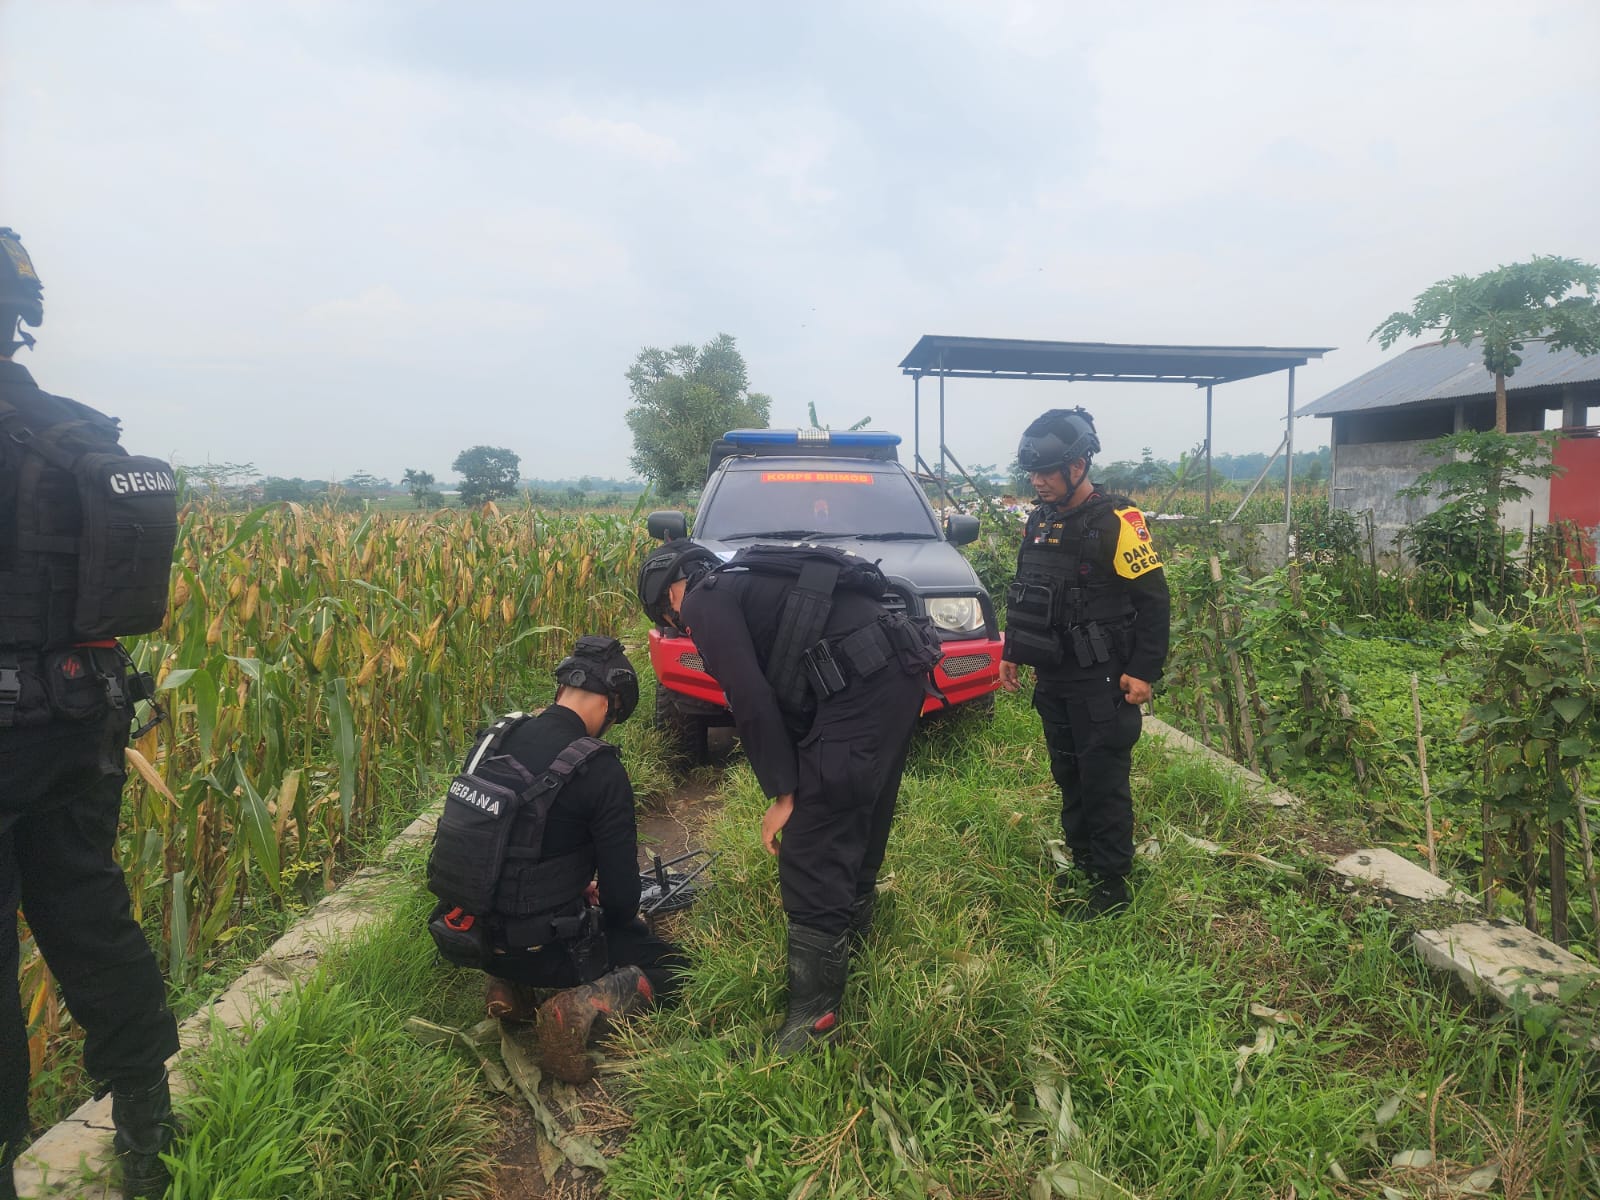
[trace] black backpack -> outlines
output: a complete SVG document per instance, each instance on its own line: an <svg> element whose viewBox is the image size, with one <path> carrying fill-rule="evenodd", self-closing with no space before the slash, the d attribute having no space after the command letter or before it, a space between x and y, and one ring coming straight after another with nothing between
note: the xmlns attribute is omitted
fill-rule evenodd
<svg viewBox="0 0 1600 1200"><path fill-rule="evenodd" d="M591 846L542 862L544 829L551 807L565 785L600 755L618 753L614 744L586 736L572 742L542 772L531 773L515 758L497 753L506 737L531 716L517 711L501 718L479 737L462 768L449 785L428 864L428 886L441 902L430 920L430 929L443 956L459 965L480 966L492 933L509 944L523 947L571 939L583 933L582 893L595 868Z"/></svg>
<svg viewBox="0 0 1600 1200"><path fill-rule="evenodd" d="M74 401L51 398L73 415L64 421L0 397L0 435L9 439L16 468L4 485L15 501L16 525L0 531L0 645L35 650L146 633L159 629L165 617L177 530L176 478L172 467L161 459L131 455L119 445L116 421Z"/></svg>

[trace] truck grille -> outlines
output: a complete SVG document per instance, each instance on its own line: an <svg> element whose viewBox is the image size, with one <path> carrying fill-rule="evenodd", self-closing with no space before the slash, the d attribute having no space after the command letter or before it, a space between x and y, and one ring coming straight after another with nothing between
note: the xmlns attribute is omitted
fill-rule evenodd
<svg viewBox="0 0 1600 1200"><path fill-rule="evenodd" d="M681 653L678 660L681 666L696 672L705 673L705 668L703 659L698 653Z"/></svg>
<svg viewBox="0 0 1600 1200"><path fill-rule="evenodd" d="M951 678L958 678L975 673L986 668L990 662L989 656L984 654L970 654L944 658L940 664L945 674Z"/></svg>

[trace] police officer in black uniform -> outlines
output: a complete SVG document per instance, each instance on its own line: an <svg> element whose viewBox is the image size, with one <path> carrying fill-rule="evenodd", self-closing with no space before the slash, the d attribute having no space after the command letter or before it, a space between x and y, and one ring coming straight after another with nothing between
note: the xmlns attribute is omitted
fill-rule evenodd
<svg viewBox="0 0 1600 1200"><path fill-rule="evenodd" d="M1061 789L1063 835L1076 869L1092 883L1086 901L1074 901L1068 913L1079 920L1118 913L1130 904L1127 882L1133 855L1133 815L1130 782L1131 753L1141 731L1140 705L1149 700L1168 651L1170 603L1164 572L1142 514L1127 498L1100 493L1089 478L1090 461L1100 446L1090 414L1080 408L1049 410L1028 426L1019 444L1018 464L1028 472L1040 502L1029 515L1014 582L1008 590L1006 644L1000 669L1003 688L1018 691L1021 665L1035 668L1033 703L1043 723L1054 778Z"/></svg>
<svg viewBox="0 0 1600 1200"><path fill-rule="evenodd" d="M134 699L149 682L134 675L115 637L158 628L165 610L176 518L174 481L167 464L129 457L117 447L117 423L91 408L42 392L12 354L34 339L19 326L42 323L42 287L17 234L0 227L0 981L0 1197L15 1196L12 1167L29 1135L27 1034L19 997L18 904L76 1022L83 1028L85 1069L111 1091L116 1146L128 1198L163 1194L169 1178L158 1157L176 1136L164 1062L179 1046L159 967L130 911L129 893L114 853ZM116 525L141 525L131 538Z"/></svg>
<svg viewBox="0 0 1600 1200"><path fill-rule="evenodd" d="M488 753L508 757L528 780L543 777L570 746L588 750L555 795L542 827L522 818L511 830L511 850L497 890L517 911L475 915L487 923L488 955L478 963L490 976L485 1002L489 1015L514 1022L537 1018L542 1065L569 1082L582 1082L592 1071L584 1049L596 1018L621 1016L646 1004L667 1002L679 988L685 961L677 947L656 935L639 915L641 893L634 797L626 771L611 744L589 741L630 716L638 702L638 679L619 642L611 637L585 636L554 671L558 686L554 703L535 717L504 717L485 738L504 728ZM443 951L453 933L472 921L445 899L430 924ZM431 876L435 892L450 896L437 843ZM471 778L472 768L485 772L480 738L461 778Z"/></svg>
<svg viewBox="0 0 1600 1200"><path fill-rule="evenodd" d="M788 1013L775 1038L779 1053L793 1052L835 1031L846 979L851 938L865 935L872 921L876 890L908 749L923 703L928 674L938 657L937 639L926 624L889 611L868 592L833 586L821 628L805 635L810 663L803 686L777 667L798 609L790 606L791 595L808 587L803 568L771 575L755 566L760 555L785 554L784 547L755 547L723 567L714 552L687 539L668 542L648 556L640 574L639 597L650 619L691 634L709 672L724 690L749 762L771 804L763 817L761 837L769 852L778 855L781 896L788 919ZM844 570L877 570L859 558ZM789 548L798 562L816 549Z"/></svg>

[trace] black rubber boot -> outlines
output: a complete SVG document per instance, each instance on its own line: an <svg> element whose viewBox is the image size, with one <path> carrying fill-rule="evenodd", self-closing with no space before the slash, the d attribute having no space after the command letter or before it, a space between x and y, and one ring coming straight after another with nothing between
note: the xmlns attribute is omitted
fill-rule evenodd
<svg viewBox="0 0 1600 1200"><path fill-rule="evenodd" d="M156 1200L166 1193L170 1180L168 1169L160 1158L161 1153L170 1149L180 1132L172 1107L167 1075L163 1072L158 1082L143 1088L112 1087L112 1118L115 1131L114 1150L121 1165L123 1194L126 1200Z"/></svg>
<svg viewBox="0 0 1600 1200"><path fill-rule="evenodd" d="M1126 911L1132 901L1125 878L1120 876L1106 876L1094 879L1086 901L1072 906L1067 913L1070 920L1085 921L1117 916Z"/></svg>
<svg viewBox="0 0 1600 1200"><path fill-rule="evenodd" d="M791 922L788 927L788 970L789 996L787 1017L775 1036L775 1050L781 1054L794 1053L817 1041L830 1039L836 1033L848 966L850 930L834 935Z"/></svg>
<svg viewBox="0 0 1600 1200"><path fill-rule="evenodd" d="M850 907L848 930L852 946L857 945L870 933L873 924L876 906L877 894L875 889L863 895L857 897Z"/></svg>

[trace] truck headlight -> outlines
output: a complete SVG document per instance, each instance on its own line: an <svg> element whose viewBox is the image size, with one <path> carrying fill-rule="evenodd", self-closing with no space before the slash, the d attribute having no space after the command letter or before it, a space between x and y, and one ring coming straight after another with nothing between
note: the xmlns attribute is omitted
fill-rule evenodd
<svg viewBox="0 0 1600 1200"><path fill-rule="evenodd" d="M941 597L929 599L927 603L928 616L939 629L951 632L971 632L982 626L983 620L977 597L967 596L963 597Z"/></svg>

